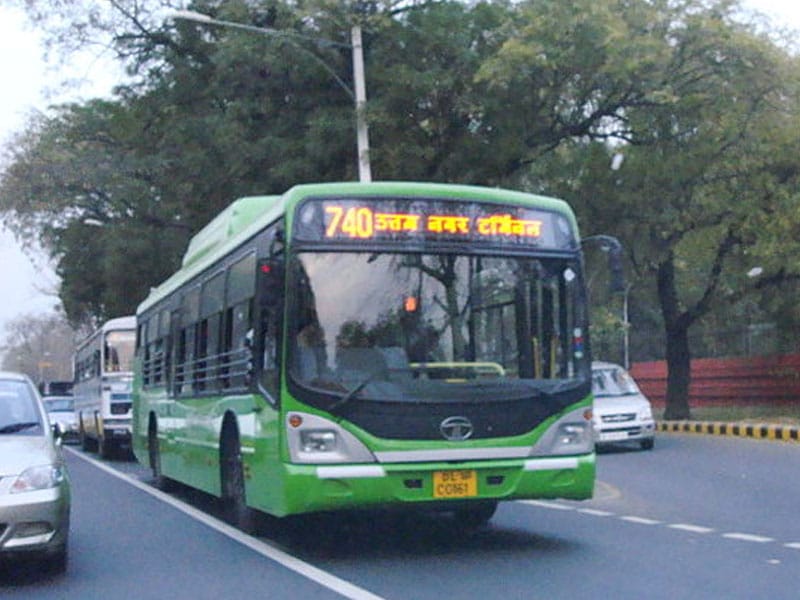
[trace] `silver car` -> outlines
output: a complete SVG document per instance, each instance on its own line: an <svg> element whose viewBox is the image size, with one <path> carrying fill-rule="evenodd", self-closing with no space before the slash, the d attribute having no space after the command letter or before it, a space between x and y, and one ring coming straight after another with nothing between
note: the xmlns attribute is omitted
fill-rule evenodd
<svg viewBox="0 0 800 600"><path fill-rule="evenodd" d="M592 388L594 396L593 419L596 445L600 446L611 443L628 442L637 442L642 449L648 450L654 448L655 430L655 423L650 402L642 393L629 373L621 366L611 363L598 361L592 363Z"/></svg>
<svg viewBox="0 0 800 600"><path fill-rule="evenodd" d="M61 440L54 433L38 392L28 377L18 373L0 372L0 558L26 556L41 558L54 570L62 571L66 568L70 510L70 484L61 449Z"/></svg>
<svg viewBox="0 0 800 600"><path fill-rule="evenodd" d="M79 429L77 416L74 409L74 398L71 396L43 396L43 402L50 421L51 425L55 426L64 443L79 443Z"/></svg>

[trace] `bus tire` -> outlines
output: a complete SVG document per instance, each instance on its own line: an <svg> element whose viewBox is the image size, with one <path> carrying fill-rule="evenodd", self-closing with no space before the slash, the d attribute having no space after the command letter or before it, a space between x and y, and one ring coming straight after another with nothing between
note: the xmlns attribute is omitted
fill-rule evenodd
<svg viewBox="0 0 800 600"><path fill-rule="evenodd" d="M494 515L498 506L498 501L482 501L454 510L455 519L461 524L468 528L477 528L487 524Z"/></svg>
<svg viewBox="0 0 800 600"><path fill-rule="evenodd" d="M86 434L82 419L81 418L79 426L79 439L81 448L85 451L90 451L90 442Z"/></svg>
<svg viewBox="0 0 800 600"><path fill-rule="evenodd" d="M104 459L110 459L113 455L113 448L111 444L107 441L104 435L100 436L99 434L97 441L97 450L100 457Z"/></svg>
<svg viewBox="0 0 800 600"><path fill-rule="evenodd" d="M81 431L80 435L81 439L81 445L83 449L87 452L96 452L98 447L97 440L90 437L86 432L81 422Z"/></svg>
<svg viewBox="0 0 800 600"><path fill-rule="evenodd" d="M245 489L244 472L239 436L234 425L230 425L230 421L226 420L223 426L220 447L221 506L223 519L228 523L247 533L252 533L255 529L254 511L247 506Z"/></svg>
<svg viewBox="0 0 800 600"><path fill-rule="evenodd" d="M148 428L148 461L152 476L152 484L156 489L167 492L173 488L173 481L163 475L161 465L160 440L159 442L157 423L155 417L151 415L150 422Z"/></svg>

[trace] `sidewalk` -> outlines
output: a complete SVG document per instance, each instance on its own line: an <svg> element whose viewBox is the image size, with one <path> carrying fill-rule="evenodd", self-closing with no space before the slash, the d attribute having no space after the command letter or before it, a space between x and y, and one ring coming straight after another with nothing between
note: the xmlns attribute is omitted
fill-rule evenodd
<svg viewBox="0 0 800 600"><path fill-rule="evenodd" d="M733 422L685 421L659 421L656 426L658 431L678 433L691 433L724 435L788 441L800 441L800 426L794 425L766 424L737 423Z"/></svg>

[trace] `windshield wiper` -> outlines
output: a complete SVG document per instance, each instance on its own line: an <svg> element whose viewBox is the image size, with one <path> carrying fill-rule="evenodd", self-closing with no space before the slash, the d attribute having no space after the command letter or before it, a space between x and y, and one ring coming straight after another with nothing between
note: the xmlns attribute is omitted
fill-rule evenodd
<svg viewBox="0 0 800 600"><path fill-rule="evenodd" d="M31 422L23 422L13 423L0 428L0 434L15 433L23 430L28 429L39 426L39 421L33 421Z"/></svg>
<svg viewBox="0 0 800 600"><path fill-rule="evenodd" d="M376 378L377 373L372 373L363 379L327 408L328 412L334 413L339 408L345 405L349 402L371 382Z"/></svg>

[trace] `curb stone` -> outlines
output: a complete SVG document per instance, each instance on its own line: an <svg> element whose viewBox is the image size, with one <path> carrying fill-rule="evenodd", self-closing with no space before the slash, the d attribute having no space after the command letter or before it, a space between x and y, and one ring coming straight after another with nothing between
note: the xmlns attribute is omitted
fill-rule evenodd
<svg viewBox="0 0 800 600"><path fill-rule="evenodd" d="M795 425L751 424L724 422L686 421L663 421L657 423L656 431L679 433L691 433L723 435L787 441L800 441L800 427Z"/></svg>

